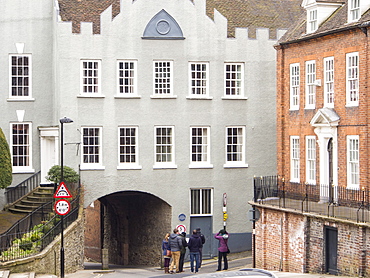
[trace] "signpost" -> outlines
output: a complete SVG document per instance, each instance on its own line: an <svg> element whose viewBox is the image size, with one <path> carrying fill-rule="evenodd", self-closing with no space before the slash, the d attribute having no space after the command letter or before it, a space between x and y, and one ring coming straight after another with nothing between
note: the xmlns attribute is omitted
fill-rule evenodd
<svg viewBox="0 0 370 278"><path fill-rule="evenodd" d="M226 220L228 219L227 208L226 209L227 203L227 195L225 192L223 195L223 216L224 226L224 230L226 230Z"/></svg>
<svg viewBox="0 0 370 278"><path fill-rule="evenodd" d="M59 199L55 202L54 207L54 209L57 214L61 216L61 263L60 261L61 269L61 277L64 278L64 222L63 220L65 215L66 215L70 212L71 206L70 202L64 199L68 198L72 198L72 196L65 183L65 182L61 181L54 195L54 199Z"/></svg>

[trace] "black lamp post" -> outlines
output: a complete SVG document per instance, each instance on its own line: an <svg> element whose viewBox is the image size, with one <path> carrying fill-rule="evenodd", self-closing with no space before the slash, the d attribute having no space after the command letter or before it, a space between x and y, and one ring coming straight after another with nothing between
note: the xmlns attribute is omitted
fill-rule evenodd
<svg viewBox="0 0 370 278"><path fill-rule="evenodd" d="M67 117L65 117L60 119L61 129L61 155L60 160L61 168L61 172L60 183L64 181L64 177L63 173L64 169L63 165L64 147L64 140L63 131L64 127L63 124L67 123L71 123L74 121L73 120ZM64 278L64 230L64 225L63 220L64 216L62 214L61 217L61 239L60 258L60 274L61 278Z"/></svg>

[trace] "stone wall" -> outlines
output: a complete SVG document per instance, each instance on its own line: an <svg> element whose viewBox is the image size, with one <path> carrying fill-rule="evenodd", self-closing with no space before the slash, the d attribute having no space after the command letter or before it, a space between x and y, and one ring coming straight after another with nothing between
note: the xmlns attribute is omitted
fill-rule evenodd
<svg viewBox="0 0 370 278"><path fill-rule="evenodd" d="M34 256L9 262L1 263L0 268L4 270L10 270L10 273L33 272L37 274L49 274L60 275L60 236L58 236L51 244L40 253ZM84 217L81 209L80 211L79 218L67 228L64 232L65 267L65 273L72 273L83 268L84 258Z"/></svg>

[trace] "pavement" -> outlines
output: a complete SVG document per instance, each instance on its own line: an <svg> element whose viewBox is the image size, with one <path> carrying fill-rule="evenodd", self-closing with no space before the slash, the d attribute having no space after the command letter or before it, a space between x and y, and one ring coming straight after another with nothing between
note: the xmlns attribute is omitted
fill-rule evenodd
<svg viewBox="0 0 370 278"><path fill-rule="evenodd" d="M253 269L251 263L251 251L243 252L229 255L228 257L230 261L236 261L240 260L242 267L238 269L232 269L225 271L193 275L189 276L190 272L190 263L185 261L184 268L187 277L195 278L218 277L247 277L251 278L256 277L291 278L295 277L300 278L350 278L347 276L338 276L323 274L296 273L273 271L268 271ZM119 276L123 275L130 278L141 277L147 277L164 276L163 270L158 267L127 267L113 266L108 270L101 270L101 264L88 262L89 263L85 263L85 269L65 275L66 278L85 278L100 277L106 274L115 274ZM9 271L0 271L0 278L57 278L57 276L50 274L35 274L34 272L26 273L9 273ZM216 259L203 259L202 265L212 264L216 264ZM185 277L181 274L176 274L172 277Z"/></svg>

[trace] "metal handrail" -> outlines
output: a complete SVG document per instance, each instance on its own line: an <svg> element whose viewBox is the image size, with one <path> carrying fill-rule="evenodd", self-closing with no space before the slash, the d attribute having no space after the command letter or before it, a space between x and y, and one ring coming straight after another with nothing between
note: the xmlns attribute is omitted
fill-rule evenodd
<svg viewBox="0 0 370 278"><path fill-rule="evenodd" d="M38 171L38 172L34 174L14 187L10 187L6 188L5 192L6 200L8 204L13 203L15 202L34 189L40 185L41 177L41 171Z"/></svg>

